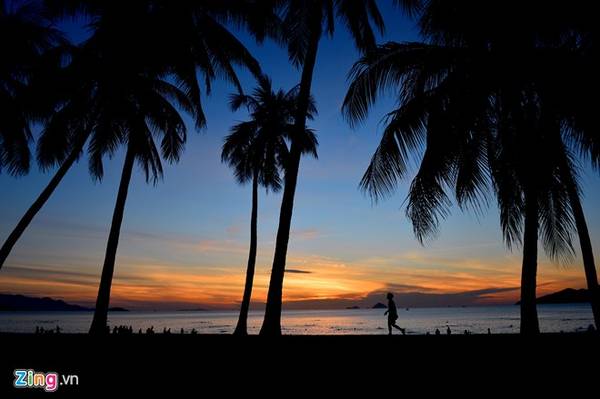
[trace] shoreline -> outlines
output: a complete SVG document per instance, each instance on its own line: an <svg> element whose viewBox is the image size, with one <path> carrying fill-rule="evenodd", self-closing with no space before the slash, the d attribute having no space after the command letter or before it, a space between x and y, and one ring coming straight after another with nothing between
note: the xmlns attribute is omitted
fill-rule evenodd
<svg viewBox="0 0 600 399"><path fill-rule="evenodd" d="M78 337L88 337L91 339L130 339L134 337L142 338L171 339L187 337L231 337L234 339L252 339L253 336L259 339L285 339L285 337L298 338L312 338L310 337L329 339L337 337L360 338L383 337L391 337L387 334L285 334L275 337L265 337L255 334L251 334L244 336L236 336L231 333L214 334L200 333L193 334L186 332L185 334L177 333L160 333L148 334L144 333L122 334L91 335L87 333L34 333L11 332L0 332L0 340L4 337L10 338L21 337L38 337L43 339L53 337L59 338ZM524 337L519 333L471 333L467 334L461 333L444 334L444 333L439 335L431 334L393 334L392 337L400 337L404 338L417 337L423 337L441 339L455 337ZM527 336L527 338L539 336L583 336L600 337L600 332L594 331L570 331L568 332L542 332L536 335L531 336Z"/></svg>

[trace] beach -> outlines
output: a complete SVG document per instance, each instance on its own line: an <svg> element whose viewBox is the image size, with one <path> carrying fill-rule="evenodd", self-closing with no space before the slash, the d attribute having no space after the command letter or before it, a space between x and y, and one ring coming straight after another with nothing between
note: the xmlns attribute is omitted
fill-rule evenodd
<svg viewBox="0 0 600 399"><path fill-rule="evenodd" d="M407 335L416 335L435 334L436 329L445 335L448 327L455 334L462 334L466 331L473 334L485 334L489 331L495 334L515 334L519 332L519 307L512 305L500 306L426 308L399 308L399 325L407 329ZM383 309L339 309L337 310L294 310L284 311L282 317L282 335L379 335L388 333ZM161 333L167 329L172 334L189 333L193 330L199 334L232 334L239 312L233 311L139 311L109 312L109 328L117 326L131 326L133 333L143 332L152 327L155 333ZM37 327L52 330L59 326L62 333L87 333L92 317L92 312L0 312L0 332L11 333L34 333ZM546 333L577 332L586 331L593 320L589 304L565 304L563 305L539 305L540 325L541 331ZM251 311L249 315L248 328L249 334L258 334L262 320L263 311Z"/></svg>

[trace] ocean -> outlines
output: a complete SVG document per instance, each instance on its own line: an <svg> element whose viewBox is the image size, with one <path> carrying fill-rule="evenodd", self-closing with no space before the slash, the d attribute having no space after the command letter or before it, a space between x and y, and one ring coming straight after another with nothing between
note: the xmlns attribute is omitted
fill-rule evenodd
<svg viewBox="0 0 600 399"><path fill-rule="evenodd" d="M462 333L466 330L472 333L487 333L488 328L494 333L519 333L519 306L491 306L489 307L466 307L398 309L399 317L397 324L406 329L406 334L434 334L437 328L444 334L448 326L455 333ZM300 310L284 311L282 315L282 334L387 334L387 320L382 309L349 309L347 310ZM171 333L180 333L182 328L188 334L194 328L198 333L213 334L230 334L234 330L238 315L237 311L181 311L173 312L130 311L126 312L110 312L109 317L109 326L123 325L132 326L134 332L143 331L153 326L155 332L160 333L165 329L171 329ZM0 312L0 332L27 333L35 332L36 326L54 330L58 325L63 333L86 333L91 323L92 312ZM541 332L574 332L586 330L593 321L589 304L570 304L566 305L538 305ZM254 311L249 314L248 329L250 334L258 334L264 312Z"/></svg>

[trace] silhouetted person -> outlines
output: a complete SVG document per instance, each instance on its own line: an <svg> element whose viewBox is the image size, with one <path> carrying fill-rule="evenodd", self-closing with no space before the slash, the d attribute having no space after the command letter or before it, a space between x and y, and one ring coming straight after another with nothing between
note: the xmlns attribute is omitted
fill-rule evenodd
<svg viewBox="0 0 600 399"><path fill-rule="evenodd" d="M396 322L398 318L397 308L393 300L393 296L392 292L387 294L388 304L388 310L383 314L388 316L388 325L389 335L392 335L392 327L393 327L401 331L404 336L405 330L397 325Z"/></svg>
<svg viewBox="0 0 600 399"><path fill-rule="evenodd" d="M185 329L181 328L180 333L183 334L184 334L184 330Z"/></svg>
<svg viewBox="0 0 600 399"><path fill-rule="evenodd" d="M442 335L441 334L440 330L436 328L435 333L436 336Z"/></svg>
<svg viewBox="0 0 600 399"><path fill-rule="evenodd" d="M451 330L449 326L447 326L447 330L446 331L447 335L451 335L452 334Z"/></svg>
<svg viewBox="0 0 600 399"><path fill-rule="evenodd" d="M491 335L491 329L489 328L487 329L488 335Z"/></svg>

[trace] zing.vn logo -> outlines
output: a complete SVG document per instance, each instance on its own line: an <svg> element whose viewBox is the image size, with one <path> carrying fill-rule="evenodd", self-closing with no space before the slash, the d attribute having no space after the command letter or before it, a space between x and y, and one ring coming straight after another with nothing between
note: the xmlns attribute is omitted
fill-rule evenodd
<svg viewBox="0 0 600 399"><path fill-rule="evenodd" d="M50 372L46 373L34 371L35 370L16 369L14 372L15 379L13 385L16 388L40 388L47 392L55 392L59 386L68 385L79 385L79 380L77 375L65 375L59 376L59 374L55 372Z"/></svg>

